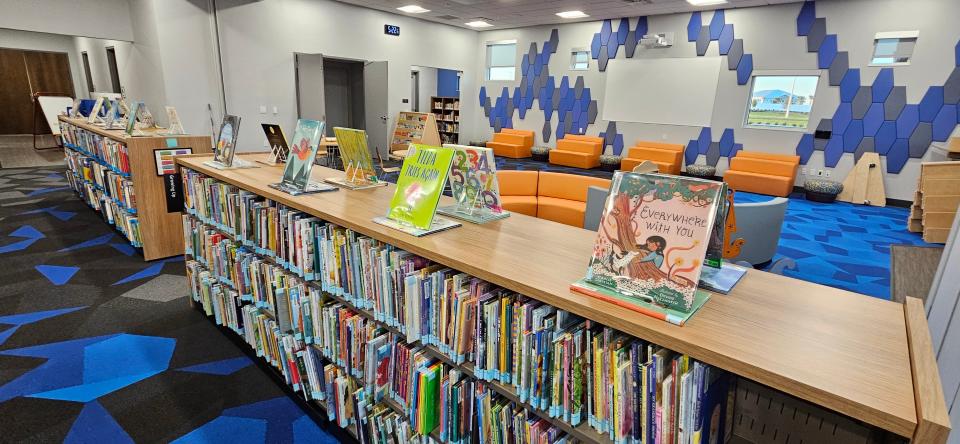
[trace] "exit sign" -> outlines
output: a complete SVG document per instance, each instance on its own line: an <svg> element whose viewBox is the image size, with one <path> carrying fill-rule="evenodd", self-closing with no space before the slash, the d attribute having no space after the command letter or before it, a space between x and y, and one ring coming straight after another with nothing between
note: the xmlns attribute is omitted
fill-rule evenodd
<svg viewBox="0 0 960 444"><path fill-rule="evenodd" d="M386 24L384 26L384 33L388 35L397 36L401 35L400 34L400 30L399 26Z"/></svg>

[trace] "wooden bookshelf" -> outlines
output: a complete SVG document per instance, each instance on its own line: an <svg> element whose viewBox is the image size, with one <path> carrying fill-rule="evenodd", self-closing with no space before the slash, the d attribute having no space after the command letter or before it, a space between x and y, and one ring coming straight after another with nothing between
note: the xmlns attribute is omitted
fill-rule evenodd
<svg viewBox="0 0 960 444"><path fill-rule="evenodd" d="M394 159L403 159L406 155L406 151L411 143L435 146L441 146L441 141L436 118L434 113L400 112L397 117L391 137L389 158Z"/></svg>
<svg viewBox="0 0 960 444"><path fill-rule="evenodd" d="M459 97L451 97L433 96L431 99L432 111L436 118L440 136L442 143L459 143L460 115L459 111L460 105L460 101Z"/></svg>
<svg viewBox="0 0 960 444"><path fill-rule="evenodd" d="M394 186L351 192L346 191L294 197L268 187L282 174L279 168L220 171L203 165L208 156L177 158L178 164L460 271L677 352L842 415L917 442L944 442L942 418L947 406L934 395L940 390L930 345L921 340L927 329L925 317L900 304L751 269L729 295L712 294L705 306L682 328L569 290L570 283L583 277L595 237L593 232L522 215L482 225L467 224L452 230L419 239L371 222L374 217L383 215L394 192ZM339 171L316 167L313 180L344 174ZM447 197L440 205L453 203Z"/></svg>
<svg viewBox="0 0 960 444"><path fill-rule="evenodd" d="M163 177L157 175L157 168L153 150L168 148L191 148L194 154L211 153L211 140L209 136L196 136L184 135L172 136L162 135L158 131L148 132L148 136L128 137L122 129L110 130L89 123L84 119L75 119L60 115L59 119L62 126L75 128L115 142L125 147L129 164L129 172L123 174L132 181L135 198L135 207L129 209L131 214L135 213L139 224L140 242L133 242L128 238L135 246L142 246L143 256L146 261L183 254L182 226L179 212L168 212ZM67 155L79 153L112 170L117 170L116 165L99 158L90 151L64 140L65 151Z"/></svg>

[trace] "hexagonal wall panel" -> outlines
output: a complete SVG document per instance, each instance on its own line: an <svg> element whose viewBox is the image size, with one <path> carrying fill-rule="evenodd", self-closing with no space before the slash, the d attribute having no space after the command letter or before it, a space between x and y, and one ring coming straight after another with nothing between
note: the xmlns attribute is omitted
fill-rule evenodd
<svg viewBox="0 0 960 444"><path fill-rule="evenodd" d="M874 152L874 139L871 137L864 137L854 152L854 162L858 162L863 153L870 152Z"/></svg>
<svg viewBox="0 0 960 444"><path fill-rule="evenodd" d="M896 139L888 152L886 157L887 163L887 173L894 174L898 174L906 163L909 157L909 141L906 139Z"/></svg>
<svg viewBox="0 0 960 444"><path fill-rule="evenodd" d="M877 132L874 138L874 148L876 152L883 156L886 155L896 139L897 135L896 125L895 122L889 121L885 121Z"/></svg>
<svg viewBox="0 0 960 444"><path fill-rule="evenodd" d="M832 34L825 36L818 52L818 67L821 69L828 69L836 56L838 50L837 43L837 36Z"/></svg>
<svg viewBox="0 0 960 444"><path fill-rule="evenodd" d="M725 15L724 10L720 9L714 11L709 27L709 36L711 40L717 40L719 39L725 24Z"/></svg>
<svg viewBox="0 0 960 444"><path fill-rule="evenodd" d="M731 49L734 39L734 24L725 24L721 32L720 36L718 40L719 48L719 55L727 55Z"/></svg>
<svg viewBox="0 0 960 444"><path fill-rule="evenodd" d="M864 136L874 136L884 121L884 111L882 103L873 103L869 108L863 119L864 123Z"/></svg>
<svg viewBox="0 0 960 444"><path fill-rule="evenodd" d="M796 149L796 153L800 158L800 164L806 164L812 154L814 150L814 139L813 134L803 134L800 140Z"/></svg>
<svg viewBox="0 0 960 444"><path fill-rule="evenodd" d="M706 53L709 46L710 41L710 31L708 26L702 26L700 32L700 33L696 41L696 51L698 56L704 56Z"/></svg>
<svg viewBox="0 0 960 444"><path fill-rule="evenodd" d="M807 39L807 48L808 52L815 52L819 50L826 36L826 18L816 18L813 22L808 34L806 35Z"/></svg>
<svg viewBox="0 0 960 444"><path fill-rule="evenodd" d="M932 122L944 104L944 100L943 87L939 86L931 86L919 103L919 118L921 122Z"/></svg>
<svg viewBox="0 0 960 444"><path fill-rule="evenodd" d="M895 86L887 97L883 104L884 108L884 120L896 120L899 116L906 103L906 86Z"/></svg>
<svg viewBox="0 0 960 444"><path fill-rule="evenodd" d="M856 149L863 137L863 120L853 120L843 135L843 147L845 152L852 153Z"/></svg>
<svg viewBox="0 0 960 444"><path fill-rule="evenodd" d="M808 35L815 20L815 3L812 1L807 1L802 6L799 14L797 18L797 36L806 36Z"/></svg>
<svg viewBox="0 0 960 444"><path fill-rule="evenodd" d="M694 42L698 39L702 25L701 13L698 10L692 13L687 26L687 37L689 42Z"/></svg>
<svg viewBox="0 0 960 444"><path fill-rule="evenodd" d="M954 69L944 85L944 102L947 104L960 104L960 66Z"/></svg>
<svg viewBox="0 0 960 444"><path fill-rule="evenodd" d="M828 142L824 150L824 163L826 167L835 167L838 163L844 153L843 141L842 137L834 136Z"/></svg>
<svg viewBox="0 0 960 444"><path fill-rule="evenodd" d="M918 105L912 104L907 104L903 109L900 115L896 121L897 134L897 138L908 139L912 134L919 122L919 112Z"/></svg>
<svg viewBox="0 0 960 444"><path fill-rule="evenodd" d="M550 120L546 120L544 123L542 130L542 139L544 143L548 143L550 141L552 132L551 128L551 124Z"/></svg>
<svg viewBox="0 0 960 444"><path fill-rule="evenodd" d="M752 73L753 67L753 59L752 54L744 54L737 68L737 80L739 85L745 85L749 80Z"/></svg>
<svg viewBox="0 0 960 444"><path fill-rule="evenodd" d="M849 68L849 54L845 51L837 53L837 54L829 68L829 84L832 86L839 86L844 76Z"/></svg>
<svg viewBox="0 0 960 444"><path fill-rule="evenodd" d="M861 86L852 103L852 115L854 119L862 119L865 115L872 103L872 95L870 86Z"/></svg>
<svg viewBox="0 0 960 444"><path fill-rule="evenodd" d="M947 141L951 134L957 126L958 116L957 105L950 104L952 105L944 105L941 110L932 122L932 137L934 141L943 142Z"/></svg>
<svg viewBox="0 0 960 444"><path fill-rule="evenodd" d="M840 87L840 96L842 102L852 102L860 88L860 71L857 67L856 68L848 69L841 82Z"/></svg>
<svg viewBox="0 0 960 444"><path fill-rule="evenodd" d="M728 70L736 70L744 54L743 43L742 39L735 39L732 44L727 54Z"/></svg>
<svg viewBox="0 0 960 444"><path fill-rule="evenodd" d="M926 152L932 141L932 124L924 122L920 122L909 139L909 156L912 158L921 158Z"/></svg>
<svg viewBox="0 0 960 444"><path fill-rule="evenodd" d="M884 102L887 98L894 86L894 76L892 68L882 68L873 82L872 88L873 102L878 103Z"/></svg>

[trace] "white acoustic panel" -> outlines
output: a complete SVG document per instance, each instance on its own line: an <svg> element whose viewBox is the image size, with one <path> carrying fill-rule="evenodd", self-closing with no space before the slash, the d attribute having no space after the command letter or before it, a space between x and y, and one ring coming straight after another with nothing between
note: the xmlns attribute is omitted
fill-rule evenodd
<svg viewBox="0 0 960 444"><path fill-rule="evenodd" d="M620 59L610 60L605 73L606 80L602 119L609 121L710 127L714 104L716 97L721 57L692 57L682 58Z"/></svg>

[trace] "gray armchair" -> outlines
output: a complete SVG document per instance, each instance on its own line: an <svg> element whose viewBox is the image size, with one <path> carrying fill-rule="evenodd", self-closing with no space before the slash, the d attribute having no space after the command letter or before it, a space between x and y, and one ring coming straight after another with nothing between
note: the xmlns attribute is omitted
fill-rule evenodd
<svg viewBox="0 0 960 444"><path fill-rule="evenodd" d="M769 201L756 203L734 203L737 226L737 231L730 237L745 239L738 256L728 259L732 262L744 261L754 265L763 264L772 260L777 250L785 214L789 200L787 198L777 197Z"/></svg>
<svg viewBox="0 0 960 444"><path fill-rule="evenodd" d="M590 186L588 189L583 228L589 230L594 231L598 231L600 221L609 191L607 188L596 186Z"/></svg>

